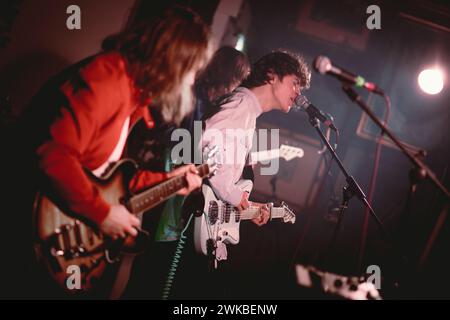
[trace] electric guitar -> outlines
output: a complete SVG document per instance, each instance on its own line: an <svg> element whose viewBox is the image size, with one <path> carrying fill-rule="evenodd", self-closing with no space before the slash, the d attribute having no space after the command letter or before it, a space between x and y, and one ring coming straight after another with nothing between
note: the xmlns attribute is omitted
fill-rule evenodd
<svg viewBox="0 0 450 320"><path fill-rule="evenodd" d="M195 247L197 252L206 255L214 254L217 260L226 260L226 244L237 244L239 241L239 224L241 220L250 220L258 216L261 213L259 207L252 207L240 213L231 205L217 199L213 191L209 186L204 184L202 187L205 205L203 209L204 215L196 217L195 223L194 240ZM282 144L280 148L250 153L250 163L252 164L277 158L283 158L287 161L304 156L304 151L300 148ZM295 215L285 204L278 208L270 206L271 218L283 218L284 222L295 223ZM243 190L250 192L253 186L251 181L242 179L239 183Z"/></svg>
<svg viewBox="0 0 450 320"><path fill-rule="evenodd" d="M106 295L110 298L115 299L120 297L128 281L134 256L144 250L148 234L142 230L138 230L138 237L129 236L125 239L114 240L99 232L98 228L89 221L77 214L66 209L52 193L40 191L36 195L33 208L33 228L35 239L34 247L38 258L46 268L52 279L67 293L90 294L94 293L95 297ZM89 179L100 191L104 199L111 205L122 204L133 214L142 220L142 214L152 208L176 194L180 190L188 185L184 175L174 177L153 187L136 194L131 194L128 189L129 182L138 166L131 160L120 160L102 178L98 178L88 172ZM200 177L204 178L212 175L217 169L217 147L213 148L206 147L204 151L204 161L202 165L196 166ZM79 284L70 278L73 270L78 271L80 276Z"/></svg>
<svg viewBox="0 0 450 320"><path fill-rule="evenodd" d="M304 151L300 148L282 144L279 149L274 149L255 152L250 153L250 164L254 164L258 162L266 161L277 158L282 158L289 161L295 158L302 158L304 155Z"/></svg>
<svg viewBox="0 0 450 320"><path fill-rule="evenodd" d="M230 244L234 245L240 242L239 228L241 220L250 220L259 216L261 210L259 206L252 206L245 210L239 211L232 205L217 199L211 187L203 183L202 189L205 202L205 206L202 215L196 217L194 231L194 244L197 252L206 255L214 255L216 260L227 260L226 245ZM294 223L296 218L295 214L283 203L280 208L269 204L270 219L282 219L286 223ZM241 180L238 184L244 190L251 190L252 182L248 180Z"/></svg>

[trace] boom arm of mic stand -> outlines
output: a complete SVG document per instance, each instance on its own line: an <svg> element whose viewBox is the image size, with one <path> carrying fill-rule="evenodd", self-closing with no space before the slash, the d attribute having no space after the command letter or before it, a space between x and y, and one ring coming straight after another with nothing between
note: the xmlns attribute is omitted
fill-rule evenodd
<svg viewBox="0 0 450 320"><path fill-rule="evenodd" d="M448 197L446 198L450 198L450 192L446 188L440 181L436 176L434 172L429 168L415 155L408 151L393 133L382 123L358 94L348 85L344 84L342 88L345 93L347 94L350 99L363 109L363 110L376 124L382 131L382 133L387 135L394 143L410 160L419 170L423 171L428 178Z"/></svg>
<svg viewBox="0 0 450 320"><path fill-rule="evenodd" d="M416 166L416 171L421 178L429 178L434 185L447 197L447 203L439 218L439 221L445 214L446 210L448 210L450 193L437 177L434 172L423 163L418 157L418 155L413 154L405 148L401 142L397 138L376 116L368 106L356 92L351 87L344 83L343 84L342 88L349 98L359 106L376 124L382 131L382 133L387 135L393 142L410 160ZM428 255L437 234L442 225L438 223L435 228L420 258L419 264L419 268L423 267L425 261Z"/></svg>

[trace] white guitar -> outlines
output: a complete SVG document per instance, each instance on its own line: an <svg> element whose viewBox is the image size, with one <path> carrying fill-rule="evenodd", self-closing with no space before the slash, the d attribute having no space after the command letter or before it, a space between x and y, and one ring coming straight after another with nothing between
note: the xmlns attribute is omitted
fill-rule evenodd
<svg viewBox="0 0 450 320"><path fill-rule="evenodd" d="M301 158L305 155L303 149L287 145L282 144L279 149L275 149L267 150L256 152L252 152L250 155L250 163L253 164L259 162L271 160L277 158L282 158L289 161L295 158Z"/></svg>
<svg viewBox="0 0 450 320"><path fill-rule="evenodd" d="M203 209L203 215L195 219L194 243L197 252L206 255L213 254L217 260L226 260L227 256L226 248L226 244L237 244L239 241L239 225L241 220L250 220L256 217L260 214L260 207L251 207L248 209L240 212L230 204L217 199L212 189L207 185L203 185L202 190L205 201L205 205ZM279 149L266 150L257 152L250 153L250 163L253 164L257 162L266 161L277 158L283 158L287 161L304 156L304 151L300 148L282 144ZM280 207L276 207L270 206L270 211L271 219L276 218L283 218L284 222L295 223L295 214L284 204ZM250 192L253 185L251 181L247 180L242 180L238 183L243 190Z"/></svg>
<svg viewBox="0 0 450 320"><path fill-rule="evenodd" d="M259 216L260 212L260 207L252 206L247 209L240 212L232 205L217 199L211 188L207 185L203 185L202 189L205 200L205 206L202 215L196 218L195 222L194 239L194 243L196 251L205 255L214 255L217 260L227 260L226 244L239 244L239 228L241 220L250 220ZM285 223L294 223L296 216L284 203L280 208L269 205L270 219L282 218ZM238 183L243 190L251 190L252 182L248 180L243 180Z"/></svg>

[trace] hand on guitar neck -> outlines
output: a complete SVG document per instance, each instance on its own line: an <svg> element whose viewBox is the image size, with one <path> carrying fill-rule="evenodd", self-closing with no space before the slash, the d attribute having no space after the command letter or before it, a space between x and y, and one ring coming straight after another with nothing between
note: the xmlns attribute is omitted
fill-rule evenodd
<svg viewBox="0 0 450 320"><path fill-rule="evenodd" d="M167 174L167 177L170 178L182 175L183 174L185 175L186 179L187 186L176 193L179 195L183 195L183 196L187 195L196 189L197 189L201 186L202 182L202 180L198 174L199 174L198 170L196 168L193 164L189 164L175 169Z"/></svg>
<svg viewBox="0 0 450 320"><path fill-rule="evenodd" d="M138 233L136 228L140 227L141 223L139 219L128 211L124 205L112 205L108 214L99 227L102 232L115 240L119 238L126 238L127 235L136 236ZM184 174L186 179L186 187L176 193L180 195L186 195L201 186L202 180L199 176L197 170L194 165L190 164L191 165L186 165L176 169L168 173L167 176L170 179Z"/></svg>
<svg viewBox="0 0 450 320"><path fill-rule="evenodd" d="M239 211L245 210L249 208L250 206L259 207L261 211L259 216L253 219L251 219L252 222L259 226L261 226L267 223L270 217L269 208L270 207L266 204L248 201L249 196L249 192L244 192L241 201L237 207Z"/></svg>

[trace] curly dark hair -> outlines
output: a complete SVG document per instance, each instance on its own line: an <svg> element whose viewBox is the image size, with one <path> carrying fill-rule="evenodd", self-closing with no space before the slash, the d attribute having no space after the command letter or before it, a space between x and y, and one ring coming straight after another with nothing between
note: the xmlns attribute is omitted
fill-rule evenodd
<svg viewBox="0 0 450 320"><path fill-rule="evenodd" d="M180 106L182 97L182 85L184 77L192 70L196 71L202 68L210 58L210 29L203 21L200 16L191 10L180 6L176 6L152 16L135 24L130 25L120 33L107 37L103 42L102 47L104 51L115 50L120 52L127 62L127 69L136 86L141 90L140 102L144 103L150 95L161 106L163 115L167 113L176 112L177 106ZM175 115L177 121L183 115Z"/></svg>
<svg viewBox="0 0 450 320"><path fill-rule="evenodd" d="M273 75L278 76L281 80L284 76L291 75L296 75L300 80L302 89L308 89L310 85L311 72L309 67L302 56L285 50L277 50L263 56L252 65L252 69L250 75L243 81L242 86L249 88L261 86L268 83L273 77Z"/></svg>

